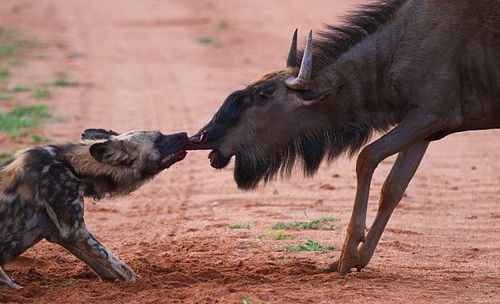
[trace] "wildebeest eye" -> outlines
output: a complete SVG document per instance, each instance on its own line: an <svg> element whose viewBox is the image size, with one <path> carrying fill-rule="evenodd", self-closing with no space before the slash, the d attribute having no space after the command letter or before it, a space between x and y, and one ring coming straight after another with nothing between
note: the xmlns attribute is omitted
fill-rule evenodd
<svg viewBox="0 0 500 304"><path fill-rule="evenodd" d="M268 86L261 88L257 90L257 95L262 98L268 98L274 91L274 86Z"/></svg>

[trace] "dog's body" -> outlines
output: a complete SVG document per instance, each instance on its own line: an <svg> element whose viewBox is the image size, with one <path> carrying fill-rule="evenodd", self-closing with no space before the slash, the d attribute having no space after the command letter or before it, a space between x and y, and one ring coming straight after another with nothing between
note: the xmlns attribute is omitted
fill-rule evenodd
<svg viewBox="0 0 500 304"><path fill-rule="evenodd" d="M82 142L76 144L56 145L34 148L17 153L14 157L0 164L0 282L13 288L21 288L5 274L1 267L18 256L44 238L51 242L61 245L88 265L103 279L135 280L136 275L129 267L98 242L85 227L83 196L98 198L106 196L125 195L135 190L158 173L184 158L187 153L183 149L187 141L186 133L165 136L158 132L135 131L120 135L114 132L95 129L89 129L82 136Z"/></svg>

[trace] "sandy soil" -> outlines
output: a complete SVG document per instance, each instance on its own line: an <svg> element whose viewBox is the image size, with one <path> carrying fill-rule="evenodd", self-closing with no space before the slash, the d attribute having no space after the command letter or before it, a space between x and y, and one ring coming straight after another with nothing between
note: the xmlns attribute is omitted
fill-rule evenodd
<svg viewBox="0 0 500 304"><path fill-rule="evenodd" d="M340 160L328 167L324 166L316 177L306 181L298 175L287 181L278 181L251 193L240 192L233 183L231 168L219 172L209 167L205 152L192 152L185 161L175 166L129 197L86 203L86 217L89 228L103 243L131 266L141 277L137 283L103 282L86 266L61 248L43 241L5 268L11 277L25 288L17 292L0 286L0 303L241 303L242 297L276 303L500 303L500 163L498 159L500 131L457 134L432 144L402 203L397 209L371 263L364 271L343 277L333 273L323 273L320 268L332 262L340 253L289 253L277 251L282 247L312 239L323 244L341 244L350 214L355 191L354 160ZM320 28L323 22L338 23L338 16L360 1L290 1L182 0L120 0L3 0L0 4L0 25L22 29L31 36L50 43L43 50L45 57L19 69L15 81L52 77L55 72L64 71L83 84L79 88L63 89L47 102L67 121L46 125L44 134L61 142L78 140L81 131L89 127L101 127L124 131L132 129L158 129L168 133L183 130L193 133L207 121L227 94L242 87L260 73L281 67L284 63L292 30L296 27L303 31ZM334 216L340 219L336 231L291 231L298 239L291 241L258 240L272 224L283 221L306 220L305 213L312 218ZM379 167L373 183L369 220L373 220L379 189L394 160L389 158ZM249 223L250 230L231 230L224 226L236 223ZM203 37L213 37L214 43L200 43ZM8 147L19 145L5 142Z"/></svg>

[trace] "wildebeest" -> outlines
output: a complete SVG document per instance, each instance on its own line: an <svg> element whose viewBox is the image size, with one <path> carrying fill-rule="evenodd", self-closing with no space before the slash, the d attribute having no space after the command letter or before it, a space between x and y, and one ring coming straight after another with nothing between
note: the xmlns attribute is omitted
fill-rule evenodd
<svg viewBox="0 0 500 304"><path fill-rule="evenodd" d="M84 220L84 206L83 197L102 198L106 196L114 196L125 195L135 190L158 173L184 158L186 154L184 147L188 140L187 133L164 135L159 132L145 131L136 131L120 134L100 129L88 129L82 135L82 142L75 144L51 145L29 149L18 153L12 158L0 164L0 266L4 265L44 238L62 246L88 265L103 279L135 281L136 276L132 269L97 241L87 229ZM21 288L13 282L0 267L0 282L12 288Z"/></svg>
<svg viewBox="0 0 500 304"><path fill-rule="evenodd" d="M500 128L500 0L386 0L367 5L350 15L342 26L327 26L318 39L309 38L304 50L297 51L295 34L289 54L286 68L265 74L243 89L230 94L210 122L190 139L189 149L213 149L209 156L213 168L223 168L235 156L234 178L241 189L252 189L262 180L269 181L278 174L289 175L296 162L301 163L306 175L314 174L323 160L330 161L345 153L352 155L361 149L375 132L383 133L382 137L362 149L356 162L357 188L353 211L340 258L330 266L331 270L345 274L355 267L359 271L368 264L386 225L421 161L430 142L459 131ZM373 172L382 160L397 153L397 159L382 188L379 208L374 222L365 236L365 230L368 196Z"/></svg>

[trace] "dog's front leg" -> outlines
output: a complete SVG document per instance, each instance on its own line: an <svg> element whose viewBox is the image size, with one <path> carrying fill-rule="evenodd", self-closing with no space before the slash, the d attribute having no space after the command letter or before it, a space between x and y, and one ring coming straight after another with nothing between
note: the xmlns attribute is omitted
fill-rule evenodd
<svg viewBox="0 0 500 304"><path fill-rule="evenodd" d="M112 280L135 281L137 276L129 266L118 258L110 251L99 242L95 238L86 228L82 218L82 222L75 225L75 226L79 227L78 230L74 230L68 235L47 236L48 241L56 243L62 246L85 263L97 273L102 280ZM60 221L59 221L58 225L64 229L66 225Z"/></svg>
<svg viewBox="0 0 500 304"><path fill-rule="evenodd" d="M71 223L67 223L64 219L56 216L56 211L49 206L46 206L49 215L58 229L58 233L47 237L48 241L56 243L62 246L72 253L77 257L84 262L98 274L101 279L106 280L112 280L135 281L137 277L133 270L99 242L95 238L86 228L83 217L73 216ZM74 215L80 212L73 212Z"/></svg>
<svg viewBox="0 0 500 304"><path fill-rule="evenodd" d="M101 279L106 280L113 280L136 281L137 276L129 266L118 258L110 251L95 239L95 237L89 232L85 230L74 240L65 240L57 242L84 262L98 274Z"/></svg>
<svg viewBox="0 0 500 304"><path fill-rule="evenodd" d="M83 190L78 180L74 176L71 171L59 164L54 164L47 170L45 178L41 181L40 194L44 199L45 209L51 221L55 225L54 233L46 237L48 241L57 243L65 248L84 262L90 267L104 280L114 280L135 281L137 277L133 270L96 240L94 236L87 230L84 220Z"/></svg>

